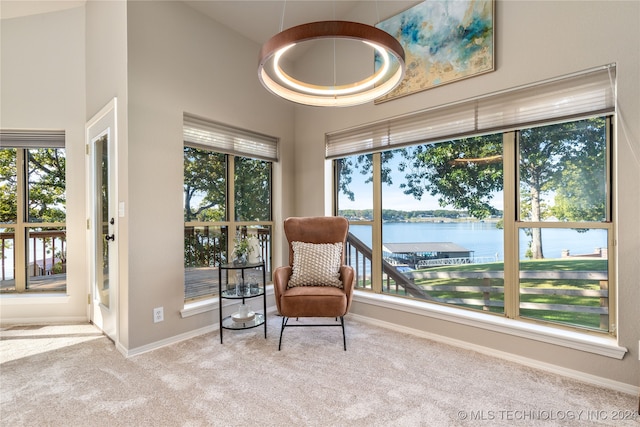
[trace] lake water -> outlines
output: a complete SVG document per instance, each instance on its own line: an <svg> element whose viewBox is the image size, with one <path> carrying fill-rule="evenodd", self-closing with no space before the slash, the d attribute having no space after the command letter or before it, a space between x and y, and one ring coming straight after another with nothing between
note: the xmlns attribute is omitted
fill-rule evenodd
<svg viewBox="0 0 640 427"><path fill-rule="evenodd" d="M383 243L451 242L473 251L473 257L490 257L504 260L503 230L496 228L494 222L448 222L442 223L428 222L418 223L383 223ZM560 258L563 250L569 250L571 255L588 254L593 253L595 248L607 248L607 231L598 229L580 233L572 229L542 229L543 251L545 258ZM350 232L371 247L371 227L361 225L350 225ZM528 246L529 239L521 230L520 235L520 258L523 259Z"/></svg>

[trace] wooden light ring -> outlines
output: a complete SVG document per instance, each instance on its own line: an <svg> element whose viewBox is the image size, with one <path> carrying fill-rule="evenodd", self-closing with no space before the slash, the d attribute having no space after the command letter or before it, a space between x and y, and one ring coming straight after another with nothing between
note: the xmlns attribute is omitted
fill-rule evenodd
<svg viewBox="0 0 640 427"><path fill-rule="evenodd" d="M259 68L262 68L267 61L278 50L290 44L317 39L326 38L347 38L371 42L383 46L403 64L405 60L405 55L404 50L398 40L386 32L375 27L360 23L348 21L320 21L318 22L308 23L293 27L276 34L263 45L260 52Z"/></svg>
<svg viewBox="0 0 640 427"><path fill-rule="evenodd" d="M258 75L259 79L264 86L275 94L296 102L309 105L326 106L332 105L332 98L344 106L359 104L383 95L399 84L404 74L405 64L405 55L404 50L398 41L392 36L384 31L369 25L347 21L319 21L290 28L275 35L262 46L259 59ZM371 43L396 58L399 64L398 71L392 76L382 80L377 88L359 91L359 87L368 87L374 79L378 80L381 69L370 76L358 82L340 86L324 86L311 84L294 79L277 66L278 71L290 82L305 88L305 92L300 92L287 88L271 78L265 70L266 63L282 49L294 44L310 40L327 38L332 39L340 38L351 39ZM309 94L306 89L321 92L325 91L334 93ZM355 88L354 92L337 95L336 91L348 91Z"/></svg>

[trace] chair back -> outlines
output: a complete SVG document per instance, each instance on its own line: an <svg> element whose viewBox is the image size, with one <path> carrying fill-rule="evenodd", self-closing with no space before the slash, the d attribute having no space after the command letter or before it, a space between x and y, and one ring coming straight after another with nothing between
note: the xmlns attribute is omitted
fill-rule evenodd
<svg viewBox="0 0 640 427"><path fill-rule="evenodd" d="M349 223L347 219L343 217L331 216L326 217L293 217L287 218L284 222L284 228L285 234L289 243L289 265L293 266L293 251L291 243L295 241L318 244L319 243L334 243L341 242L345 244L348 235ZM343 249L341 260L341 264L344 264L345 256Z"/></svg>

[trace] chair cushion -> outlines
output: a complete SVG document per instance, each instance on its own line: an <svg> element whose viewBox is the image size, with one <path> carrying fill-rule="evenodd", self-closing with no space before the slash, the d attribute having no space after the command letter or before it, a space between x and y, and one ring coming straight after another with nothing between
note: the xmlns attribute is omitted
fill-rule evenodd
<svg viewBox="0 0 640 427"><path fill-rule="evenodd" d="M288 287L305 286L330 286L342 288L343 286L339 275L343 243L328 243L314 244L295 241L291 243L294 255L291 278L288 283Z"/></svg>
<svg viewBox="0 0 640 427"><path fill-rule="evenodd" d="M280 314L287 317L337 317L345 315L348 307L348 299L343 289L339 289L331 286L300 286L298 287L288 288L282 295L279 308Z"/></svg>

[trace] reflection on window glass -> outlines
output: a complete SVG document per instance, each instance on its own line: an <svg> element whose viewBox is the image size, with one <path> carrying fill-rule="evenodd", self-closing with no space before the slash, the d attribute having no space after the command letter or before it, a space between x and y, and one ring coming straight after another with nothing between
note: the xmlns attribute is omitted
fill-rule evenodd
<svg viewBox="0 0 640 427"><path fill-rule="evenodd" d="M219 265L231 262L234 255L235 241L240 236L248 237L252 248L247 260L264 261L268 278L271 270L272 246L272 162L244 157L235 157L202 148L184 146L184 255L185 277L185 300L201 299L218 293L217 274L216 270ZM234 191L233 198L228 193L228 186L232 181ZM236 225L236 221L242 221L242 225ZM228 217L227 211L234 213Z"/></svg>
<svg viewBox="0 0 640 427"><path fill-rule="evenodd" d="M337 187L336 201L338 215L345 217L350 221L349 234L347 241L345 256L345 261L354 268L355 272L354 284L355 288L365 290L372 290L372 261L371 257L372 249L373 194L373 154L357 155L336 160L334 164Z"/></svg>
<svg viewBox="0 0 640 427"><path fill-rule="evenodd" d="M13 228L0 228L0 259L1 263L0 268L0 292L15 291L15 233Z"/></svg>
<svg viewBox="0 0 640 427"><path fill-rule="evenodd" d="M27 236L28 240L27 289L43 291L60 290L64 290L66 283L66 231L64 227L52 228L38 228L29 228Z"/></svg>
<svg viewBox="0 0 640 427"><path fill-rule="evenodd" d="M196 221L206 222L211 221L222 221L226 219L226 183L227 167L225 155L207 150L184 146L184 172L183 195L185 222Z"/></svg>
<svg viewBox="0 0 640 427"><path fill-rule="evenodd" d="M15 223L17 220L17 180L16 157L16 149L0 149L0 223Z"/></svg>
<svg viewBox="0 0 640 427"><path fill-rule="evenodd" d="M235 217L236 221L271 221L271 162L243 157L235 157L235 164L234 185L235 191Z"/></svg>
<svg viewBox="0 0 640 427"><path fill-rule="evenodd" d="M337 195L338 215L343 216L352 221L364 220L370 222L373 218L373 196L372 161L373 155L362 155L352 156L336 160L335 164L336 168L337 184L338 190Z"/></svg>
<svg viewBox="0 0 640 427"><path fill-rule="evenodd" d="M520 220L525 221L566 221L577 222L606 220L606 144L605 119L603 117L527 129L520 132L519 154L520 160Z"/></svg>
<svg viewBox="0 0 640 427"><path fill-rule="evenodd" d="M264 261L269 265L271 258L272 227L264 225L256 225L254 226L243 226L237 227L235 237L237 239L243 239L247 241L248 250L246 260L251 263L261 262Z"/></svg>
<svg viewBox="0 0 640 427"><path fill-rule="evenodd" d="M531 229L521 229L519 234L520 264L520 315L535 319L607 331L609 327L608 300L608 261L607 230L598 229L542 228L540 245L544 247L545 258L534 258L531 249Z"/></svg>
<svg viewBox="0 0 640 427"><path fill-rule="evenodd" d="M383 252L385 279L384 292L495 312L504 312L503 248L502 211L503 207L502 190L502 135L490 135L434 144L415 146L387 152L382 159L382 178Z"/></svg>
<svg viewBox="0 0 640 427"><path fill-rule="evenodd" d="M185 300L193 299L212 294L217 292L217 282L210 279L216 274L212 269L219 264L226 262L227 233L227 227L211 226L194 226L184 225L184 255L185 277Z"/></svg>
<svg viewBox="0 0 640 427"><path fill-rule="evenodd" d="M66 291L66 273L67 269L66 254L66 181L65 177L66 165L65 152L63 148L33 148L29 149L3 148L0 152L0 221L12 227L0 229L0 249L1 253L0 292L13 292ZM17 168L18 163L24 167ZM34 227L37 223L42 226ZM17 190L24 187L24 191Z"/></svg>
<svg viewBox="0 0 640 427"><path fill-rule="evenodd" d="M346 246L345 261L347 265L351 265L355 271L355 288L360 289L372 290L372 284L371 277L372 269L371 258L372 236L372 225L350 225L349 230L350 235Z"/></svg>
<svg viewBox="0 0 640 427"><path fill-rule="evenodd" d="M350 244L347 261L355 268L382 256L382 277L373 277L373 286L356 285L372 291L500 314L513 319L524 318L605 332L615 330L615 319L609 319L609 309L616 301L608 295L615 284L609 275L612 221L610 184L612 171L608 164L613 121L606 116L502 133L428 144L414 145L373 154L347 157L336 161L338 213L351 219L350 232L364 244ZM349 205L352 201L371 200L372 182L380 183L382 204ZM362 219L381 219L382 240L374 242L375 230ZM356 283L370 283L371 267L355 271ZM505 270L518 275L519 280L505 280ZM380 161L380 172L371 173Z"/></svg>
<svg viewBox="0 0 640 427"><path fill-rule="evenodd" d="M27 160L28 216L28 222L64 222L66 215L65 180L66 159L63 149L43 149L27 149L28 162Z"/></svg>

